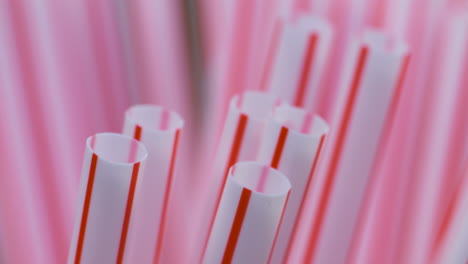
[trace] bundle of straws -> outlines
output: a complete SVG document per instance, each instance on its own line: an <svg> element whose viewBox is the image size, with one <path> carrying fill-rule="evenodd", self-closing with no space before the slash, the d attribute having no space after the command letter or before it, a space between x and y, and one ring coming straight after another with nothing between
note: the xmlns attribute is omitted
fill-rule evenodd
<svg viewBox="0 0 468 264"><path fill-rule="evenodd" d="M468 264L468 34L468 0L302 0L98 1L9 0L0 2L0 147L0 264L109 263L206 263L427 264Z"/></svg>

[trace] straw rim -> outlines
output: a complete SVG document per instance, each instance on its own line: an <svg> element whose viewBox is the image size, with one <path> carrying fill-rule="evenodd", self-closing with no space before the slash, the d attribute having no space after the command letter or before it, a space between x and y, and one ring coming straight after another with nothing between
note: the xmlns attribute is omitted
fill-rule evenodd
<svg viewBox="0 0 468 264"><path fill-rule="evenodd" d="M228 178L235 184L239 187L244 188L248 190L257 195L269 198L274 198L286 196L291 190L292 186L287 176L278 170L273 168L266 164L260 162L254 161L242 161L244 162L239 162L235 164L229 169ZM280 181L281 181L280 185L283 190L274 192L263 192L259 191L255 188L252 188L251 186L240 181L238 177L235 177L235 172L240 168L238 167L248 166L254 168L262 170L263 168L267 167L268 171L268 177L273 177Z"/></svg>
<svg viewBox="0 0 468 264"><path fill-rule="evenodd" d="M389 35L379 29L375 28L367 28L361 32L358 39L361 45L367 45L370 49L380 53L387 53L397 55L404 55L409 53L409 49L408 45L404 40L400 38L395 36Z"/></svg>
<svg viewBox="0 0 468 264"><path fill-rule="evenodd" d="M129 136L117 133L107 132L98 133L88 137L86 140L86 150L98 156L100 161L108 163L114 165L126 166L144 162L147 158L148 152L145 146L140 142ZM107 157L109 156L100 151L96 151L91 143L99 137L112 137L127 141L131 145L136 145L137 149L141 149L141 154L136 157L133 162L127 162L117 161Z"/></svg>
<svg viewBox="0 0 468 264"><path fill-rule="evenodd" d="M238 94L233 97L230 102L230 108L240 114L245 114L250 117L248 118L255 121L260 121L265 120L272 117L272 113L276 105L280 104L281 100L275 96L269 93L257 91L248 91L241 94ZM271 106L267 112L266 110L266 115L263 116L257 113L251 112L253 111L248 111L240 106L240 99L247 96L250 96L263 97L269 100L271 100ZM244 100L241 101L242 103Z"/></svg>
<svg viewBox="0 0 468 264"><path fill-rule="evenodd" d="M181 130L184 126L185 122L181 115L175 111L170 110L162 106L153 104L138 104L132 106L125 111L125 119L131 124L135 126L136 125L140 126L145 132L156 133L172 133L178 130ZM169 113L169 124L171 119L175 120L173 125L169 125L169 127L165 129L159 128L156 126L151 126L145 123L140 121L135 117L136 111L154 111L154 115L162 115L163 112L166 111Z"/></svg>
<svg viewBox="0 0 468 264"><path fill-rule="evenodd" d="M330 128L328 124L321 116L317 114L313 114L313 113L302 108L298 107L285 103L275 107L271 121L280 126L284 126L284 121L279 120L277 115L279 111L285 110L292 111L296 115L300 115L305 117L309 115L312 120L311 124L318 124L320 128L318 130L312 131L303 132L296 128L288 127L289 132L295 135L302 136L317 138L321 138L321 137L329 132Z"/></svg>

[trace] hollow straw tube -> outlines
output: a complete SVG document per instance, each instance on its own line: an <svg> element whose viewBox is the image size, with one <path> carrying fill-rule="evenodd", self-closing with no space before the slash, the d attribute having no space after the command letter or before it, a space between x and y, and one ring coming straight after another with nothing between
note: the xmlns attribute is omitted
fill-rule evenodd
<svg viewBox="0 0 468 264"><path fill-rule="evenodd" d="M301 16L296 21L288 22L284 22L280 38L277 49L277 53L273 62L274 65L270 77L271 82L264 87L274 94L296 106L309 108L314 100L314 96L320 82L327 57L332 36L332 28L325 20L312 16Z"/></svg>
<svg viewBox="0 0 468 264"><path fill-rule="evenodd" d="M359 44L354 47L350 54L354 54L348 62L355 65L349 76L344 78L343 85L347 92L347 97L343 102L342 113L332 137L332 143L326 152L327 161L319 173L319 177L323 181L313 189L321 193L315 201L314 217L310 239L306 256L306 260L321 263L343 263L350 247L350 242L356 225L359 211L377 150L378 145L394 94L404 65L408 57L405 44L387 39L377 32L367 32Z"/></svg>
<svg viewBox="0 0 468 264"><path fill-rule="evenodd" d="M127 136L111 133L101 133L87 138L80 187L77 211L69 254L68 263L122 263L125 251L129 225L131 221L135 194L138 190L147 154L146 148L139 142Z"/></svg>
<svg viewBox="0 0 468 264"><path fill-rule="evenodd" d="M263 138L257 159L260 162L267 164L285 174L291 183L293 190L286 209L284 218L280 227L278 236L275 240L274 247L268 263L284 263L287 259L293 237L298 233L298 221L303 208L304 200L316 168L318 159L328 130L328 125L320 118L302 109L285 104L275 109L273 117L266 126Z"/></svg>
<svg viewBox="0 0 468 264"><path fill-rule="evenodd" d="M418 153L418 158L415 162L411 171L413 180L410 186L412 193L412 198L405 211L406 219L404 236L400 262L419 263L428 261L435 235L433 230L437 229L441 221L441 213L445 210L447 203L443 200L453 192L452 184L458 182L459 174L447 175L446 166L457 162L455 158L450 157L450 143L456 136L452 126L456 120L458 98L466 88L461 85L462 78L467 69L463 69L465 57L468 53L467 47L468 43L468 13L455 14L451 13L440 37L440 58L434 66L431 81L427 86L427 96L423 111L427 112L430 118L424 118L421 123L417 147ZM463 145L463 141L461 140L456 144ZM446 153L442 157L439 153Z"/></svg>
<svg viewBox="0 0 468 264"><path fill-rule="evenodd" d="M434 51L439 49L439 39L443 39L441 32L442 19L438 14L442 6L440 1L417 1L409 3L410 11L407 21L400 21L409 26L405 30L400 32L399 36L406 36L411 47L416 47L411 50L411 60L398 107L395 116L394 126L389 134L387 146L381 152L376 159L381 161L375 165L375 169L372 173L377 181L369 186L371 200L366 199L373 208L368 208L364 203L363 213L368 212L361 228L357 227L356 234L353 244L354 249L349 255L349 263L380 262L384 259L388 263L401 263L404 255L402 251L408 239L404 238L408 231L412 232L412 227L406 228L406 222L410 219L407 209L413 199L412 183L417 175L411 170L420 157L418 144L421 138L421 131L427 131L427 129L420 130L425 120L432 120L432 116L427 118L427 111L422 110L426 104L431 83L432 74L431 72L435 65L439 65L438 56ZM400 9L397 13L401 14L406 11ZM432 110L432 103L427 106ZM421 187L416 183L417 189ZM391 4L397 4L395 0ZM408 212L412 213L411 208Z"/></svg>
<svg viewBox="0 0 468 264"><path fill-rule="evenodd" d="M291 186L286 176L266 165L256 162L239 162L231 168L228 176L209 241L203 263L267 263L277 231L283 217L290 192Z"/></svg>
<svg viewBox="0 0 468 264"><path fill-rule="evenodd" d="M0 25L0 41L2 45L0 52L0 107L0 144L4 150L0 155L0 238L1 250L0 263L52 263L58 261L54 247L52 243L53 237L47 229L49 223L45 199L42 195L42 188L41 183L45 183L44 177L39 177L41 169L40 163L36 155L40 149L33 135L36 128L31 120L31 113L24 98L27 94L23 94L19 65L14 50L16 43L12 37L17 28L10 20L13 12L3 7L0 12L3 21ZM47 155L48 162L54 159ZM23 163L27 160L27 166ZM27 254L24 253L27 248Z"/></svg>
<svg viewBox="0 0 468 264"><path fill-rule="evenodd" d="M350 263L372 263L384 259L389 263L393 263L388 254L392 251L390 245L393 240L388 234L395 233L393 230L398 229L398 222L395 218L400 212L399 206L396 205L397 201L401 199L403 191L401 177L392 173L386 176L382 172L386 170L383 165L390 156L388 152L394 143L392 140L395 135L397 122L395 122L403 104L402 100L404 87L408 85L406 80L408 76L407 73L410 61L408 56L402 65L400 74L388 119L387 119L384 133L381 137L379 149L377 154L371 171L372 177L367 185L366 193L361 207L357 226L355 228L351 247L347 255L347 261Z"/></svg>
<svg viewBox="0 0 468 264"><path fill-rule="evenodd" d="M206 215L200 224L200 230L199 241L195 244L195 250L201 255L206 247L208 239L208 233L214 222L215 213L219 204L229 168L238 162L242 161L255 160L260 141L267 118L271 117L272 109L280 102L273 96L265 93L257 92L247 92L243 94L235 97L231 100L229 110L220 140L214 165L212 169L213 171L209 182L211 190L207 188L207 196L205 199L205 208L202 208Z"/></svg>
<svg viewBox="0 0 468 264"><path fill-rule="evenodd" d="M145 170L145 176L142 182L139 194L136 200L134 217L130 228L128 248L125 259L125 263L158 263L161 255L168 217L167 213L170 203L170 197L174 179L174 169L180 134L184 124L182 118L176 113L155 105L137 105L128 109L125 114L124 134L130 136L144 144L148 152L147 164Z"/></svg>

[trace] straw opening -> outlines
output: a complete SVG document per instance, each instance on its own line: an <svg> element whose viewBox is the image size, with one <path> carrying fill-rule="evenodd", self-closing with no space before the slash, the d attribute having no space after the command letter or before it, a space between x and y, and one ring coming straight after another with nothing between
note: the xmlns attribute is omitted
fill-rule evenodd
<svg viewBox="0 0 468 264"><path fill-rule="evenodd" d="M231 104L231 108L234 108L238 111L247 114L250 118L258 120L268 118L271 114L272 109L278 104L278 99L270 94L259 92L247 92L236 96L232 99Z"/></svg>
<svg viewBox="0 0 468 264"><path fill-rule="evenodd" d="M113 133L100 133L87 138L87 147L101 159L112 163L116 163L131 164L143 161L146 158L147 154L146 148L139 142L135 140L130 137L124 135Z"/></svg>
<svg viewBox="0 0 468 264"><path fill-rule="evenodd" d="M126 118L135 125L139 125L146 131L159 131L173 131L182 128L184 123L183 119L175 112L166 109L160 106L154 105L136 105L127 110L126 114Z"/></svg>
<svg viewBox="0 0 468 264"><path fill-rule="evenodd" d="M318 116L304 110L304 109L293 106L287 104L283 104L275 109L273 119L280 124L285 126L293 133L298 133L311 136L315 136L320 137L324 134L329 130L328 124L324 120Z"/></svg>
<svg viewBox="0 0 468 264"><path fill-rule="evenodd" d="M286 176L278 171L264 164L256 162L241 162L234 165L231 169L229 174L232 180L243 187L254 192L266 195L283 195L289 191L291 187L290 183Z"/></svg>

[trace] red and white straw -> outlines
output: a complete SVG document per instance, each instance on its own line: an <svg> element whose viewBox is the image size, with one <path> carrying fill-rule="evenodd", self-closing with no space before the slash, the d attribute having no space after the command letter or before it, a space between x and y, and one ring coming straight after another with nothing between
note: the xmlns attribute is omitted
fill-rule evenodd
<svg viewBox="0 0 468 264"><path fill-rule="evenodd" d="M278 40L273 39L272 41L278 41L277 46L272 44L271 47L277 50L272 54L271 63L274 66L266 65L266 69L273 67L270 72L265 70L264 75L272 75L270 76L264 76L263 88L296 106L309 108L314 103L315 93L318 90L328 53L333 32L331 27L326 21L316 17L310 16L302 16L293 21L284 22L279 20L276 31L280 36Z"/></svg>
<svg viewBox="0 0 468 264"><path fill-rule="evenodd" d="M266 126L257 161L267 164L285 174L291 183L293 190L286 209L284 219L281 225L278 237L275 241L274 248L271 258L269 262L274 263L283 263L288 259L288 255L291 250L292 240L297 232L300 215L303 209L305 197L316 169L320 153L327 133L329 128L325 121L318 117L302 109L285 104L275 109L274 116Z"/></svg>
<svg viewBox="0 0 468 264"><path fill-rule="evenodd" d="M324 165L319 171L320 184L314 186L314 190L320 193L314 201L314 217L310 239L306 256L307 260L319 263L343 263L350 249L352 236L356 227L360 208L365 192L384 127L394 97L399 87L399 80L408 59L408 51L403 43L388 39L382 34L378 32L367 32L359 42L353 42L348 51L347 68L341 87L347 96L342 98L341 105L341 113L334 126L333 132L330 138L331 143L325 152L326 158Z"/></svg>
<svg viewBox="0 0 468 264"><path fill-rule="evenodd" d="M229 168L239 161L251 161L255 160L260 141L267 118L271 117L272 111L275 105L280 103L274 96L259 92L247 92L243 94L235 97L231 100L229 110L218 147L217 154L210 180L211 190L207 195L205 212L207 220L202 223L200 229L200 237L203 241L198 243L201 248L197 251L203 252L207 242L208 237L208 233L211 229L214 222L215 213L220 202L221 196L228 174Z"/></svg>
<svg viewBox="0 0 468 264"><path fill-rule="evenodd" d="M102 133L92 136L87 139L81 178L77 211L69 255L68 263L122 263L126 252L128 232L132 217L134 200L139 185L142 177L142 173L147 156L146 148L141 143L127 136L111 133Z"/></svg>
<svg viewBox="0 0 468 264"><path fill-rule="evenodd" d="M229 173L213 227L202 263L267 263L280 223L284 215L284 211L290 192L291 186L287 178L280 172L260 163L254 162L241 162L232 167Z"/></svg>
<svg viewBox="0 0 468 264"><path fill-rule="evenodd" d="M182 118L176 113L155 105L136 105L126 111L123 134L130 136L144 144L148 152L148 160L136 205L134 218L131 225L128 249L125 260L126 263L159 263L163 247L171 192L174 180L174 171L180 134L184 124Z"/></svg>

